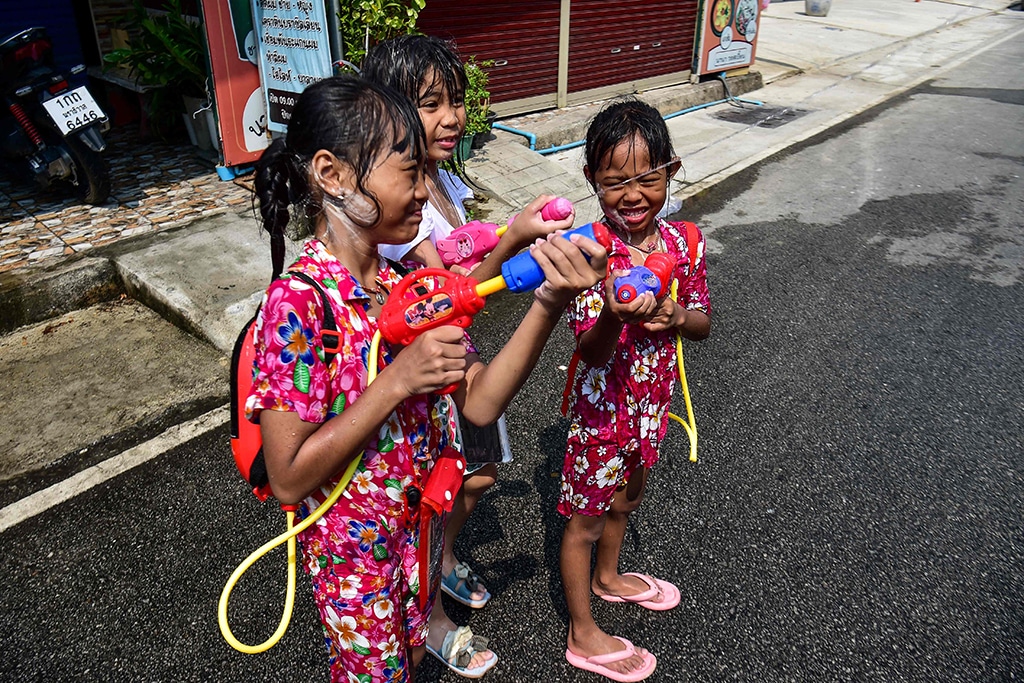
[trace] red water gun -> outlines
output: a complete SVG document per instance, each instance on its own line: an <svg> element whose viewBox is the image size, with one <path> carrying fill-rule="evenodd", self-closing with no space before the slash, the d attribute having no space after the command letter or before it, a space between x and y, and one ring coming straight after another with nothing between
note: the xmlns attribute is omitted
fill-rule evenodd
<svg viewBox="0 0 1024 683"><path fill-rule="evenodd" d="M445 266L459 265L468 269L481 262L497 245L501 237L517 216L513 215L505 226L474 220L454 230L448 237L438 240L435 246ZM561 220L571 215L574 207L569 200L559 197L548 202L541 210L541 216L544 221Z"/></svg>
<svg viewBox="0 0 1024 683"><path fill-rule="evenodd" d="M629 270L627 274L616 278L614 284L616 300L620 303L628 303L647 292L652 292L658 300L667 292L673 270L676 264L676 259L667 253L658 252L651 254L647 257L643 266L638 266Z"/></svg>
<svg viewBox="0 0 1024 683"><path fill-rule="evenodd" d="M517 293L533 290L545 280L543 271L529 252L525 251L502 264L502 274L480 283L470 276L459 275L441 268L427 268L414 271L405 276L392 291L383 308L378 322L381 335L390 344L409 345L420 333L444 325L455 325L465 328L472 324L473 316L484 308L486 297L505 288ZM600 223L591 223L562 234L567 239L573 234L580 234L596 241L607 249L611 247L611 239L607 228ZM449 393L456 388L452 385L436 393Z"/></svg>

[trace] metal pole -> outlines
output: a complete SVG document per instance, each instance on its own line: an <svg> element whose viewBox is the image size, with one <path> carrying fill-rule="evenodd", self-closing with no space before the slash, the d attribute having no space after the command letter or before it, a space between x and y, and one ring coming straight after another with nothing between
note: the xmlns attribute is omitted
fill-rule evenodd
<svg viewBox="0 0 1024 683"><path fill-rule="evenodd" d="M340 12L340 4L339 0L327 0L327 20L331 58L335 74L340 73L340 67L336 64L345 57L344 45L340 29L339 20L338 16Z"/></svg>
<svg viewBox="0 0 1024 683"><path fill-rule="evenodd" d="M556 90L556 107L563 108L567 106L569 45L569 40L571 5L571 0L561 0L560 4L559 25L559 35Z"/></svg>

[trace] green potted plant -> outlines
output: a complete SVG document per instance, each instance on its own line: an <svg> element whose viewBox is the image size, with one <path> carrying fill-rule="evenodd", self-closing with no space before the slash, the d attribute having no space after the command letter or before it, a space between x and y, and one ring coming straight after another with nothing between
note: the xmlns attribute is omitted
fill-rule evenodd
<svg viewBox="0 0 1024 683"><path fill-rule="evenodd" d="M416 32L416 21L421 11L425 8L426 0L347 0L340 3L339 19L346 60L358 64L362 61L368 48L382 41L392 37Z"/></svg>
<svg viewBox="0 0 1024 683"><path fill-rule="evenodd" d="M493 60L477 62L475 57L471 56L464 65L467 78L467 84L464 98L466 113L466 125L465 136L473 140L470 144L474 148L480 148L487 140L496 117L490 109L490 93L488 89L489 75L486 69L495 65Z"/></svg>
<svg viewBox="0 0 1024 683"><path fill-rule="evenodd" d="M123 19L129 34L128 46L113 51L103 58L108 65L128 69L131 75L142 85L155 86L148 94L147 113L158 132L164 135L171 130L182 114L191 117L198 111L209 108L208 80L205 37L202 24L183 14L180 0L164 0L164 13L151 15L140 0L135 0L132 12Z"/></svg>

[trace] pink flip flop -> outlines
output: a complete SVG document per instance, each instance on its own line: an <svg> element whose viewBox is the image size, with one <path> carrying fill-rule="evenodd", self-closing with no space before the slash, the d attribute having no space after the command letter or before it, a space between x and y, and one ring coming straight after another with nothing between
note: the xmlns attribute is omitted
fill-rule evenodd
<svg viewBox="0 0 1024 683"><path fill-rule="evenodd" d="M678 588L672 583L643 574L635 573L628 573L624 576L636 576L652 587L648 590L637 594L625 596L611 595L603 595L599 596L605 601L619 603L623 602L636 604L647 609L655 611L663 611L671 609L677 606L681 599L681 594Z"/></svg>
<svg viewBox="0 0 1024 683"><path fill-rule="evenodd" d="M620 673L610 669L604 665L624 660L638 653L632 643L624 638L616 636L614 637L625 645L625 649L601 655L597 655L590 657L583 657L566 650L566 659L573 666L608 678L623 683L633 683L644 680L652 674L656 666L656 658L651 652L645 652L642 656L645 662L641 667L627 673Z"/></svg>

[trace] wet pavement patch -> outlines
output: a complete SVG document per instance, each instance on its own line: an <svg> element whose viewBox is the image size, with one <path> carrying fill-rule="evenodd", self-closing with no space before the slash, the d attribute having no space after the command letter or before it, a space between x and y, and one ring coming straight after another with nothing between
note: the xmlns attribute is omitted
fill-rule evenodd
<svg viewBox="0 0 1024 683"><path fill-rule="evenodd" d="M809 113L809 110L789 108L763 106L754 108L732 108L714 113L713 117L720 120L747 125L755 125L766 128L777 128L801 117Z"/></svg>
<svg viewBox="0 0 1024 683"><path fill-rule="evenodd" d="M17 498L38 481L54 482L50 475L69 475L105 456L141 443L175 423L194 417L224 403L227 398L227 359L218 351L183 332L137 302L126 297L115 301L102 303L0 336L0 373L6 380L0 388L0 423L5 426L0 438L0 506ZM36 473L29 482L19 476L27 473Z"/></svg>
<svg viewBox="0 0 1024 683"><path fill-rule="evenodd" d="M942 87L929 84L916 89L915 94L928 94L944 96L967 97L972 98L987 99L997 103L1016 105L1024 105L1024 91L1017 89L991 88L963 87Z"/></svg>

